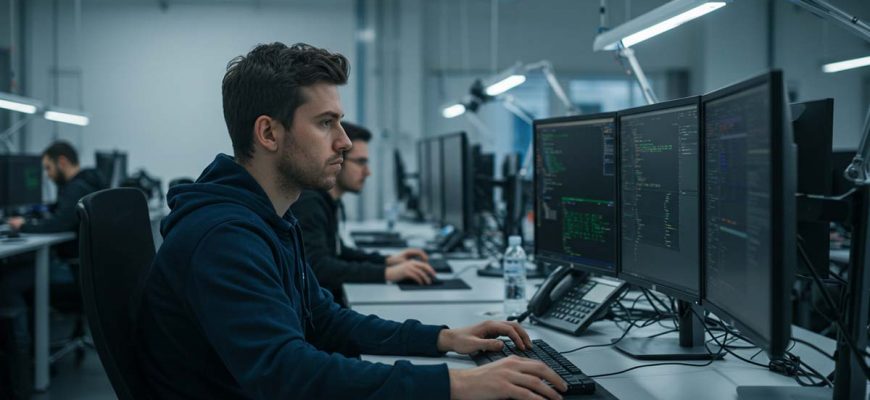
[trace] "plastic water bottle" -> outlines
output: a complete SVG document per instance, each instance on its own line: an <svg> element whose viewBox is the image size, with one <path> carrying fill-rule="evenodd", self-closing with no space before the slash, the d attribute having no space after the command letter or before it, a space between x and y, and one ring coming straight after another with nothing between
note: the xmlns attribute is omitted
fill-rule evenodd
<svg viewBox="0 0 870 400"><path fill-rule="evenodd" d="M399 211L399 207L397 203L393 202L388 202L390 203L385 204L384 209L385 216L387 220L387 231L394 231L398 217Z"/></svg>
<svg viewBox="0 0 870 400"><path fill-rule="evenodd" d="M522 240L520 236L509 236L509 245L503 257L503 273L505 285L505 290L504 311L506 316L515 316L524 312L527 308L526 297L526 254L521 246Z"/></svg>

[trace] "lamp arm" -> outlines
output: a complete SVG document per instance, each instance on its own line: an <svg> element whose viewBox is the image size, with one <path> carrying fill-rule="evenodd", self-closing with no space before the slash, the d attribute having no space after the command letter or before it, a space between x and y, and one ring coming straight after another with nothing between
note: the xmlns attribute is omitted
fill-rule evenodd
<svg viewBox="0 0 870 400"><path fill-rule="evenodd" d="M631 71L640 87L645 98L648 104L653 104L659 102L650 84L634 53L634 49L623 47L620 43L617 53L620 58L628 62Z"/></svg>
<svg viewBox="0 0 870 400"><path fill-rule="evenodd" d="M0 134L0 140L5 140L9 136L16 132L22 128L28 123L34 119L35 114L31 114L17 121L8 128L1 133Z"/></svg>
<svg viewBox="0 0 870 400"><path fill-rule="evenodd" d="M870 26L865 22L856 16L850 14L830 4L823 0L787 0L790 2L807 10L821 18L831 20L865 40L870 41Z"/></svg>
<svg viewBox="0 0 870 400"><path fill-rule="evenodd" d="M534 69L541 69L541 70L545 77L547 82L551 89L567 111L569 115L575 115L579 114L579 110L575 106L570 100L566 92L556 77L554 69L551 63L547 60L543 60L526 66L526 71L530 71Z"/></svg>
<svg viewBox="0 0 870 400"><path fill-rule="evenodd" d="M843 176L848 180L859 186L870 185L870 180L868 180L868 165L866 161L870 155L870 106L868 110L863 127L861 140L857 151L851 163L843 172Z"/></svg>

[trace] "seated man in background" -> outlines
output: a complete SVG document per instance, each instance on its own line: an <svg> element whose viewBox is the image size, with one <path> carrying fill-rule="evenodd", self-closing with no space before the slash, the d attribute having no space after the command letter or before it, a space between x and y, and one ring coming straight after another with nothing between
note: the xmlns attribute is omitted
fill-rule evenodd
<svg viewBox="0 0 870 400"><path fill-rule="evenodd" d="M84 169L79 166L79 159L76 150L66 141L57 141L50 145L42 154L42 162L45 173L57 187L57 202L50 207L51 214L41 219L26 219L22 217L12 217L6 221L14 231L25 233L41 233L78 232L79 219L76 210L76 204L82 197L107 187L101 174L94 169ZM17 257L0 260L0 309L27 308L25 294L34 289L34 255L30 253ZM52 283L73 283L73 276L63 260L77 259L78 255L78 244L76 239L59 245L54 248L60 260L52 260L50 276ZM22 317L12 321L13 334L17 345L28 349L30 345L29 327L26 318Z"/></svg>
<svg viewBox="0 0 870 400"><path fill-rule="evenodd" d="M420 249L408 249L389 257L352 248L345 245L339 234L339 223L343 213L342 196L346 193L361 193L367 177L371 174L369 167L368 144L372 137L371 133L363 127L345 122L340 122L353 146L344 156L344 162L336 180L335 186L328 190L305 190L291 208L298 219L304 235L305 249L314 272L321 286L330 290L336 299L343 299L342 284L346 282L365 283L379 283L412 280L420 284L429 284L436 272L426 262L428 256Z"/></svg>
<svg viewBox="0 0 870 400"><path fill-rule="evenodd" d="M504 344L493 337L508 336L523 350L532 344L527 334L516 322L491 321L460 329L426 325L412 319L400 324L341 308L315 278L306 260L300 225L290 208L303 189L330 190L351 143L339 122L343 114L337 87L347 81L346 57L304 44L289 46L275 43L260 46L230 62L222 84L224 115L236 157L219 154L194 184L176 186L168 192L171 212L162 225L164 241L143 284L133 337L143 375L155 399L386 399L561 398L542 378L564 392L568 385L542 362L511 357L477 368L449 371L446 365L413 365L404 360L388 365L358 360L358 354L413 355L437 356L449 351L468 354L479 350L500 350Z"/></svg>
<svg viewBox="0 0 870 400"><path fill-rule="evenodd" d="M7 222L13 230L17 230L24 233L42 233L77 232L79 222L76 210L76 205L81 198L89 194L107 188L105 180L96 169L82 169L79 165L78 153L68 142L58 141L50 145L42 154L42 162L45 173L57 187L57 202L50 208L51 214L45 218L27 220L22 217L9 218ZM77 245L71 248L76 249Z"/></svg>

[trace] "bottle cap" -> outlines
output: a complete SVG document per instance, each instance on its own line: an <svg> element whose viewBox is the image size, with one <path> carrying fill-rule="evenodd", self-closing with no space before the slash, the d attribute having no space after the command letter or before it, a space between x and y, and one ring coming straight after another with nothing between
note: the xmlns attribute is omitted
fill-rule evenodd
<svg viewBox="0 0 870 400"><path fill-rule="evenodd" d="M518 246L522 244L522 240L521 236L513 235L509 237L508 242L509 246Z"/></svg>

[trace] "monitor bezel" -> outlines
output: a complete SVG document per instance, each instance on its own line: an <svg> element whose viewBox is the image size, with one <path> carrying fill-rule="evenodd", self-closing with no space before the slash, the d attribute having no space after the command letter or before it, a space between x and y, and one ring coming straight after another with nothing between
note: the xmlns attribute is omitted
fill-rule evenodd
<svg viewBox="0 0 870 400"><path fill-rule="evenodd" d="M618 218L620 226L619 249L620 271L619 278L634 285L654 290L687 302L700 303L703 289L702 261L703 255L703 244L700 240L700 225L699 229L698 256L698 279L696 291L671 284L669 282L635 273L626 272L622 263L622 196L622 171L621 166L622 126L621 121L623 117L695 105L698 112L698 153L697 157L698 167L698 213L697 217L700 221L703 203L702 190L703 181L701 165L703 149L701 145L703 122L701 115L701 95L643 106L617 112L620 157L618 158L620 163L618 181L618 192L619 203Z"/></svg>
<svg viewBox="0 0 870 400"><path fill-rule="evenodd" d="M702 189L701 229L703 277L704 281L701 303L703 307L714 313L722 320L735 327L755 344L766 350L771 357L782 357L791 337L790 321L791 313L790 292L792 288L794 262L796 249L794 245L796 218L794 202L795 181L788 182L797 166L788 167L785 162L796 162L796 157L787 157L789 151L793 153L794 144L790 139L791 120L782 71L774 70L702 96L701 107L702 120L706 129L706 106L709 102L721 99L765 84L769 84L771 135L770 139L771 155L771 272L770 287L771 303L768 311L771 335L767 337L715 302L708 298L706 270L707 266L706 247L707 226L706 211L706 184ZM702 129L702 178L706 182L706 147L707 131ZM790 230L791 238L785 236Z"/></svg>
<svg viewBox="0 0 870 400"><path fill-rule="evenodd" d="M428 167L427 162L429 158L428 148L429 142L428 138L421 138L417 144L418 158L418 181L419 195L418 208L424 220L430 220L431 216L431 204L428 184L431 177L428 171Z"/></svg>
<svg viewBox="0 0 870 400"><path fill-rule="evenodd" d="M467 233L471 232L472 228L473 210L473 196L471 192L473 189L472 181L473 177L473 169L470 160L470 144L467 135L465 131L458 132L441 135L438 138L440 143L442 188L441 195L442 211L442 223L446 225L451 221L447 221L447 212L446 197L444 189L446 186L444 155L445 150L444 141L459 136L461 141L461 153L462 207L462 226L453 226L460 231Z"/></svg>
<svg viewBox="0 0 870 400"><path fill-rule="evenodd" d="M602 119L611 119L614 125L615 171L614 183L616 216L614 225L616 241L613 268L611 269L583 263L579 263L540 254L540 239L536 222L534 232L534 252L536 262L553 267L565 266L577 270L601 275L614 277L618 276L620 269L620 246L621 228L618 220L619 196L618 176L620 172L619 167L619 156L618 152L619 144L619 126L616 112L601 113L541 119L533 120L532 143L533 156L536 164L538 145L538 132L541 125ZM536 219L540 200L538 193L539 168L535 167L533 175L534 211Z"/></svg>

